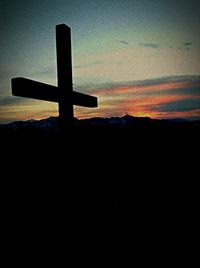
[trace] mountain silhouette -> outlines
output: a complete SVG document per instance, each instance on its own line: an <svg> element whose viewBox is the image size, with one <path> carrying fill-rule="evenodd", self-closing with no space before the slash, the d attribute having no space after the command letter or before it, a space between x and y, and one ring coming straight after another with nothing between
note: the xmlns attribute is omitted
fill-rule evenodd
<svg viewBox="0 0 200 268"><path fill-rule="evenodd" d="M4 188L4 205L7 215L10 240L19 248L18 241L23 252L37 248L37 252L47 255L50 260L55 252L62 255L68 247L73 248L78 240L83 249L86 241L92 244L108 241L104 246L109 248L124 242L124 235L128 238L133 230L135 234L135 243L140 243L142 239L155 239L156 236L167 242L173 229L174 223L182 225L186 217L194 220L197 215L199 198L198 189L198 162L200 125L200 121L174 120L156 120L149 118L138 118L127 115L123 117L103 118L94 118L81 120L75 119L72 127L64 127L56 117L40 120L19 121L0 126L1 147L2 161L1 159Z"/></svg>
<svg viewBox="0 0 200 268"><path fill-rule="evenodd" d="M164 127L171 128L191 127L200 125L200 121L196 120L197 121L190 121L182 118L164 119L162 120L152 119L148 117L137 117L126 115L122 117L118 117L104 118L96 117L92 118L79 120L75 118L72 125L73 129L88 129L92 130L96 128L101 129L115 129L113 128L122 129L128 129L140 127ZM18 121L7 124L0 125L0 131L21 131L30 129L34 130L50 132L53 131L63 131L64 128L63 123L61 125L58 117L48 117L50 118L39 120L33 120L33 119L25 121Z"/></svg>

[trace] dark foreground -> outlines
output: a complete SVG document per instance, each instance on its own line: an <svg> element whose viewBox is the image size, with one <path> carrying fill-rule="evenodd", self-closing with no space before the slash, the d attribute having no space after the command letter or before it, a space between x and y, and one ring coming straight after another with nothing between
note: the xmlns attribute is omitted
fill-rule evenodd
<svg viewBox="0 0 200 268"><path fill-rule="evenodd" d="M199 122L175 122L125 117L117 123L99 120L93 121L76 122L72 128L63 128L53 119L36 129L34 123L27 123L27 125L1 126L2 156L2 174L1 178L3 193L3 206L5 226L6 243L18 257L30 256L32 261L41 255L47 261L63 261L68 262L70 257L75 261L93 256L100 261L107 254L117 259L123 251L136 257L139 254L153 250L155 254L165 256L177 243L182 244L189 237L188 228L192 234L198 214L199 192L197 187L199 179L199 142L200 126Z"/></svg>

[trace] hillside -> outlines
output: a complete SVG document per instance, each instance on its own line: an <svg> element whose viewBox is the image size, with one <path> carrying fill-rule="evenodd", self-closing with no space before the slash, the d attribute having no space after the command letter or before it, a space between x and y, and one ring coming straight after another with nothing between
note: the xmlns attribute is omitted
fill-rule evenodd
<svg viewBox="0 0 200 268"><path fill-rule="evenodd" d="M99 179L109 181L116 177L116 181L120 175L123 180L134 181L140 182L139 178L146 175L152 179L162 181L166 176L168 181L174 181L181 179L181 173L188 174L190 180L195 176L193 171L198 165L200 121L172 120L155 120L148 118L138 118L127 115L121 118L94 118L82 120L75 119L73 125L69 127L64 126L59 123L58 118L53 117L39 121L33 120L15 122L0 126L0 132L2 144L2 152L5 162L30 170L34 174L35 170L40 169L40 174L46 173L43 177L52 176L55 171L57 177L63 177L64 170L67 169L70 175L80 170L82 173L82 177L86 177L95 181ZM175 178L175 172L180 173Z"/></svg>
<svg viewBox="0 0 200 268"><path fill-rule="evenodd" d="M118 236L122 227L128 232L133 224L147 235L149 228L156 228L165 239L170 234L172 218L174 222L187 216L191 219L195 217L199 200L198 181L200 121L193 122L182 120L153 120L149 118L137 118L129 116L119 118L95 118L84 120L75 120L72 127L62 127L56 117L37 121L14 122L10 124L0 126L2 162L2 169L4 189L6 211L9 211L9 217L17 219L15 228L21 231L20 237L27 243L26 233L30 234L33 243L38 245L37 238L50 252L56 250L61 251L65 249L66 239L74 239L72 234L86 240L86 232L91 239L102 239L109 233L114 242L116 238L115 233L118 229ZM165 233L161 233L164 227ZM67 232L70 228L72 233ZM41 243L39 248L42 252Z"/></svg>

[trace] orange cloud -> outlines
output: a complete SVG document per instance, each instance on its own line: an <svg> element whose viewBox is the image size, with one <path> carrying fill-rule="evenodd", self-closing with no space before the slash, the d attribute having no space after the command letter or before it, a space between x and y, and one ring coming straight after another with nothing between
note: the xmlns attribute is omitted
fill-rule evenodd
<svg viewBox="0 0 200 268"><path fill-rule="evenodd" d="M92 91L94 92L94 94L100 95L127 94L149 93L150 92L159 91L179 89L183 89L191 87L200 87L200 82L198 83L194 83L190 81L169 81L171 82L166 82L153 85L136 85L120 86L112 88L104 88Z"/></svg>
<svg viewBox="0 0 200 268"><path fill-rule="evenodd" d="M124 107L127 112L128 113L135 116L148 116L154 118L160 118L171 117L171 112L166 111L168 112L159 111L158 107L162 104L169 104L173 102L184 100L193 99L193 95L168 95L164 96L155 96L146 98L138 99L137 100L131 99L127 100L127 102L124 102Z"/></svg>
<svg viewBox="0 0 200 268"><path fill-rule="evenodd" d="M174 81L169 79L164 79L140 82L133 85L127 85L128 83L119 86L109 85L105 88L90 90L89 93L95 96L98 96L99 108L93 108L75 107L75 117L82 119L82 118L99 117L110 117L121 116L128 114L139 117L144 116L155 118L173 118L180 117L185 118L200 119L200 79L185 79L181 78L181 81ZM18 120L24 120L32 118L39 119L51 116L57 116L58 114L57 104L38 101L27 101L24 103L16 103L4 105L1 106L0 121L2 122Z"/></svg>
<svg viewBox="0 0 200 268"><path fill-rule="evenodd" d="M134 116L148 116L153 118L186 117L200 117L199 109L195 109L196 105L190 109L186 107L186 111L182 110L181 112L179 107L177 107L177 111L174 111L159 109L162 105L166 106L175 103L180 106L184 101L192 103L197 100L200 100L200 90L199 92L200 85L199 81L186 80L184 81L168 81L146 85L129 85L113 87L104 88L92 91L93 94L98 96L100 101L98 109L92 110L91 112L87 109L84 114L83 108L77 108L76 111L78 117L84 118L85 116L90 117L99 116L103 117L118 116L122 116L127 113ZM194 92L192 91L194 88L196 88ZM187 89L183 92L181 91Z"/></svg>

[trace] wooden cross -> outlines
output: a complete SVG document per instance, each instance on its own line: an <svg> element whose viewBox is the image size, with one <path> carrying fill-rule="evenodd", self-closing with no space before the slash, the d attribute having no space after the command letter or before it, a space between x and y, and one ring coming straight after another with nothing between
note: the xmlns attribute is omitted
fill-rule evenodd
<svg viewBox="0 0 200 268"><path fill-rule="evenodd" d="M16 96L24 97L42 100L53 102L57 102L59 106L59 118L66 123L70 123L73 119L74 114L73 111L73 105L88 107L96 107L98 106L96 97L88 95L73 91L72 76L72 68L71 45L71 30L65 23L60 25L56 25L56 37L57 59L57 67L58 87L57 87L28 79L20 77L11 79L12 89L12 94Z"/></svg>

